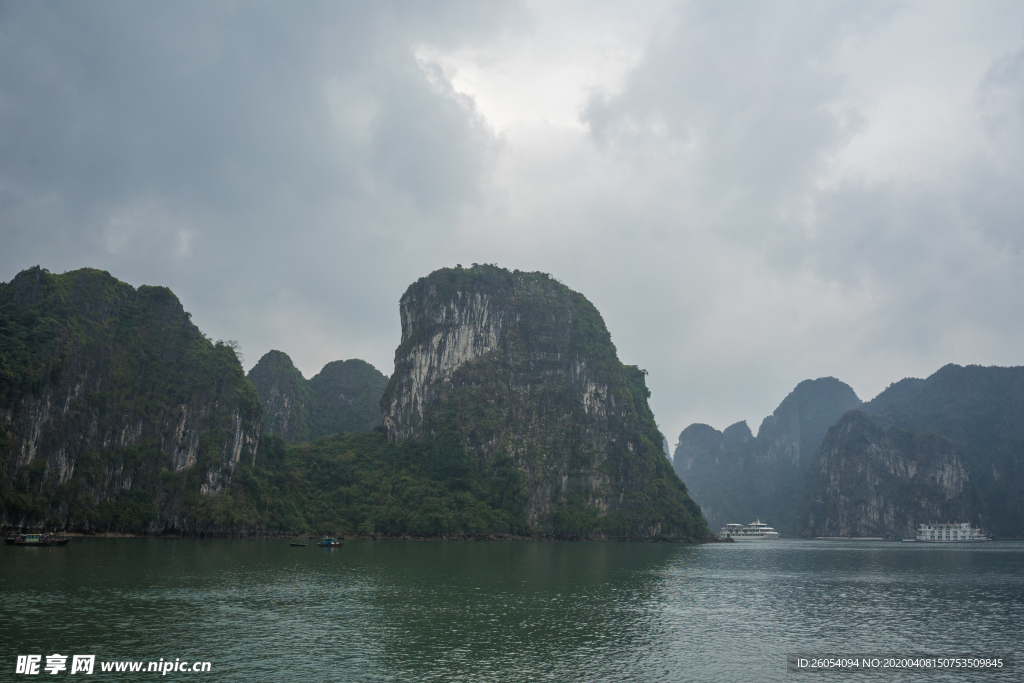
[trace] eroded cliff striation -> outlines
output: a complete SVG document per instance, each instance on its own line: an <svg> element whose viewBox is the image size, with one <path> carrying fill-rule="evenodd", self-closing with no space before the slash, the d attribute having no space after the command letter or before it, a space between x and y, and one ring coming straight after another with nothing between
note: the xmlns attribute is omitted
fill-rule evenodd
<svg viewBox="0 0 1024 683"><path fill-rule="evenodd" d="M192 323L176 297L167 288L142 286L136 289L101 271L86 269L55 275L37 267L20 274L0 286L0 494L5 524L50 524L87 529L113 524L185 530L195 527L194 512L227 488L241 462L251 465L259 442L261 411L259 400L244 374L232 347L206 339Z"/></svg>
<svg viewBox="0 0 1024 683"><path fill-rule="evenodd" d="M802 533L807 536L831 536L878 537L888 533L914 534L919 523L937 521L970 521L976 524L981 522L972 495L968 470L956 445L949 439L937 434L917 434L895 428L884 430L863 413L855 410L845 415L828 431L809 476L811 496Z"/></svg>
<svg viewBox="0 0 1024 683"><path fill-rule="evenodd" d="M259 395L263 405L262 430L264 434L280 436L286 443L296 443L309 440L309 426L307 420L307 412L312 403L306 380L292 362L289 356L281 351L271 350L264 355L250 371L247 376Z"/></svg>
<svg viewBox="0 0 1024 683"><path fill-rule="evenodd" d="M518 491L528 524L539 534L560 537L606 537L698 539L708 536L704 520L662 453L662 438L648 406L644 370L621 364L600 314L583 296L542 273L513 272L492 266L440 270L410 286L401 300L402 341L395 354L395 371L381 401L384 426L390 440L430 439L451 444L454 457L467 457L475 468L494 469L510 465L519 481Z"/></svg>

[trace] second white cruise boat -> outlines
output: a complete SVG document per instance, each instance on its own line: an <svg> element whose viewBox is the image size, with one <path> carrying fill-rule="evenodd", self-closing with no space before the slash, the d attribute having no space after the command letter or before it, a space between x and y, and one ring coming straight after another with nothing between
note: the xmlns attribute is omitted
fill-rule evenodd
<svg viewBox="0 0 1024 683"><path fill-rule="evenodd" d="M983 531L973 527L968 523L934 523L926 524L922 523L919 526L916 538L917 542L940 543L952 543L981 542L990 540Z"/></svg>
<svg viewBox="0 0 1024 683"><path fill-rule="evenodd" d="M750 541L777 540L780 536L773 528L760 522L759 518L747 525L735 524L728 524L720 530L719 537L724 539L731 538L735 541Z"/></svg>

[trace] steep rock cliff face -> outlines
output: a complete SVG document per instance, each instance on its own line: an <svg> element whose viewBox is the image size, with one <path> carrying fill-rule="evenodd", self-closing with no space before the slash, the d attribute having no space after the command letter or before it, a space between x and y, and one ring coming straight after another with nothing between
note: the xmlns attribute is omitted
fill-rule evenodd
<svg viewBox="0 0 1024 683"><path fill-rule="evenodd" d="M676 449L674 462L677 473L686 482L693 497L702 507L714 532L728 522L747 523L758 517L784 534L796 534L798 526L798 503L803 486L805 472L828 428L847 411L862 404L852 389L834 377L802 381L761 424L757 437L753 437L746 423L740 422L720 432L706 425L692 425L682 432Z"/></svg>
<svg viewBox="0 0 1024 683"><path fill-rule="evenodd" d="M519 492L528 522L538 533L565 537L604 535L641 538L697 539L707 535L704 521L662 453L662 439L649 408L643 370L621 364L599 313L585 298L544 274L512 272L489 265L441 270L411 285L401 300L402 341L395 355L395 371L381 401L384 425L391 441L428 438L447 441L481 468L494 468L510 462L520 481Z"/></svg>
<svg viewBox="0 0 1024 683"><path fill-rule="evenodd" d="M314 440L322 436L343 432L368 431L381 424L380 399L388 379L367 362L357 359L330 362L311 380L305 379L286 354L273 350L263 356L248 376L259 394L264 406L264 433L278 435L287 443L296 443Z"/></svg>
<svg viewBox="0 0 1024 683"><path fill-rule="evenodd" d="M306 380L285 353L275 350L271 350L263 356L247 375L257 392L263 404L262 432L266 434L280 436L286 443L296 443L309 440L309 426L307 422L307 413L312 404Z"/></svg>
<svg viewBox="0 0 1024 683"><path fill-rule="evenodd" d="M965 521L980 522L972 498L968 470L955 444L939 434L917 434L893 428L885 431L861 411L851 411L829 430L809 475L811 498L802 533L807 536L881 536L888 532L911 534L919 523L934 521Z"/></svg>
<svg viewBox="0 0 1024 683"><path fill-rule="evenodd" d="M946 436L958 446L979 495L979 507L986 529L1002 537L1024 537L1024 367L1001 367L961 366L949 364L926 379L905 379L892 385L863 407L863 411L882 427L893 427L916 432L933 432Z"/></svg>
<svg viewBox="0 0 1024 683"><path fill-rule="evenodd" d="M229 485L240 462L252 460L259 440L261 412L258 396L245 378L232 347L207 340L192 323L175 296L167 288L142 286L136 289L100 271L87 269L56 275L35 267L0 285L0 495L5 524L66 524L80 529L109 525L113 516L128 525L187 529L193 522L189 514L202 500L217 496Z"/></svg>

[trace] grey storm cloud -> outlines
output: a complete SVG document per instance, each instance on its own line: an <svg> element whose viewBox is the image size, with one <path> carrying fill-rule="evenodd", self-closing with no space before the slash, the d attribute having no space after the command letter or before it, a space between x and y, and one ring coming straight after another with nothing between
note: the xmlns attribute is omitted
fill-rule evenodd
<svg viewBox="0 0 1024 683"><path fill-rule="evenodd" d="M832 151L848 138L857 121L845 121L826 108L842 94L843 75L821 66L832 60L844 37L871 25L878 11L869 3L800 4L798 11L779 11L784 6L772 3L706 3L680 6L628 80L622 93L592 101L584 114L593 134L599 141L611 138L638 144L644 136L673 140L681 155L695 157L701 168L700 183L693 191L715 195L737 207L754 202L759 208L806 188L808 178L822 161L822 153Z"/></svg>
<svg viewBox="0 0 1024 683"><path fill-rule="evenodd" d="M0 141L8 193L55 190L70 210L130 202L149 196L165 196L184 203L248 218L263 213L268 204L290 205L332 197L337 201L368 193L396 191L424 207L440 211L473 190L481 163L480 135L470 107L430 87L407 48L412 41L444 37L445 7L435 4L429 16L355 3L310 3L297 13L287 5L264 3L177 3L166 5L100 2L81 5L5 3L3 19L3 127Z"/></svg>
<svg viewBox="0 0 1024 683"><path fill-rule="evenodd" d="M1024 11L1012 3L655 2L637 8L614 2L512 3L0 2L0 280L37 263L56 272L91 265L131 283L171 286L204 332L241 341L250 366L270 347L287 351L308 376L330 359L362 357L389 373L399 331L396 301L409 283L439 267L477 261L554 273L602 310L623 360L648 369L656 416L670 440L689 422L759 421L801 379L834 374L866 398L903 376L928 374L947 362L1019 365L1023 315Z"/></svg>
<svg viewBox="0 0 1024 683"><path fill-rule="evenodd" d="M8 246L4 267L11 272L37 262L54 270L90 265L102 267L135 284L159 282L171 286L216 335L246 337L246 316L261 317L262 303L288 292L284 307L310 301L314 318L348 318L346 327L370 327L391 316L405 275L383 293L380 285L387 263L401 260L407 230L445 231L458 207L476 195L494 143L469 101L425 74L409 48L420 41L442 44L488 33L512 11L480 12L471 5L434 3L429 8L377 3L307 3L300 9L280 3L183 3L148 5L126 2L3 4L0 12L0 220Z"/></svg>

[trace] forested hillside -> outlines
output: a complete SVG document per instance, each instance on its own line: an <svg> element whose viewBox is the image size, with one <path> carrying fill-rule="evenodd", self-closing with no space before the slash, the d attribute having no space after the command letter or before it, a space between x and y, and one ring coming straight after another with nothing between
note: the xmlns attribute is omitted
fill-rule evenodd
<svg viewBox="0 0 1024 683"><path fill-rule="evenodd" d="M189 530L215 514L215 499L229 486L240 463L253 463L259 436L261 411L259 399L230 344L211 341L196 328L174 294L164 287L142 286L136 289L105 272L86 269L55 275L37 266L0 285L0 501L5 524L54 524L77 529L142 528Z"/></svg>
<svg viewBox="0 0 1024 683"><path fill-rule="evenodd" d="M306 380L287 354L273 349L263 356L248 374L264 405L263 432L278 435L289 444L314 440L322 436L343 432L368 431L381 423L380 400L388 379L369 363L358 359L330 362L310 380Z"/></svg>

